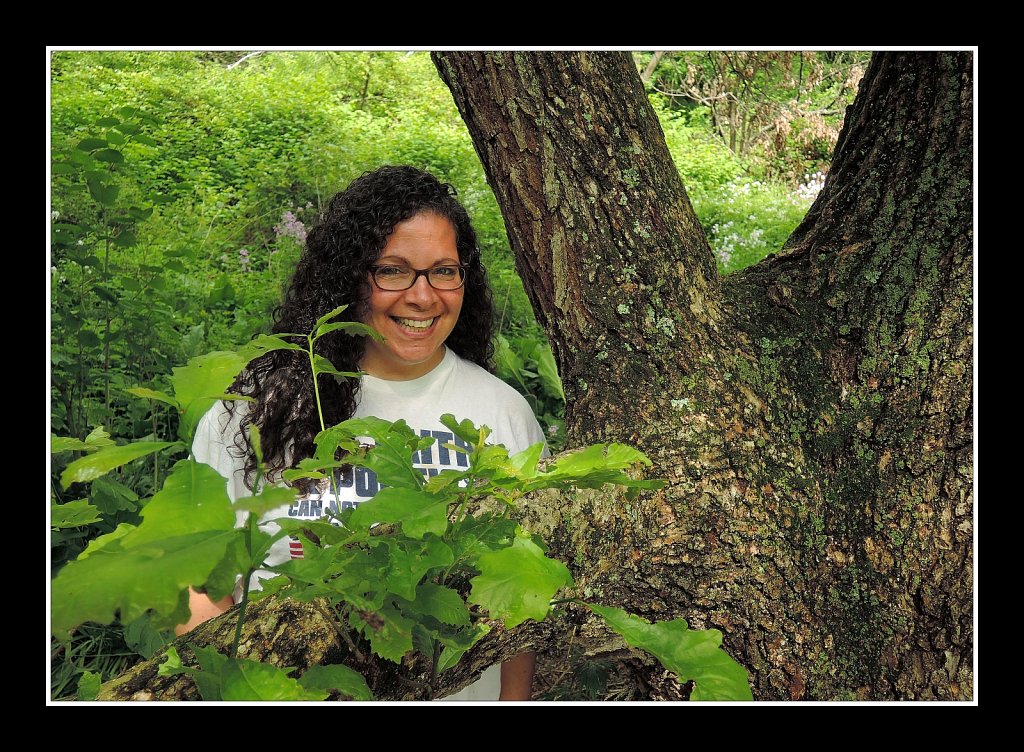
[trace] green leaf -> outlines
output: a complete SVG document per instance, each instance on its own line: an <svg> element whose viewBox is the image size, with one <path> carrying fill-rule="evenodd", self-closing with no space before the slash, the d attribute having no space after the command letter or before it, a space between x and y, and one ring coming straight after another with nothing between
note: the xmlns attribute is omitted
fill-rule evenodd
<svg viewBox="0 0 1024 752"><path fill-rule="evenodd" d="M120 523L112 532L99 536L88 543L87 547L78 557L77 561L82 561L92 554L102 550L107 546L119 541L133 531L137 529L137 526L127 523Z"/></svg>
<svg viewBox="0 0 1024 752"><path fill-rule="evenodd" d="M239 534L234 531L206 531L128 547L133 530L129 530L118 538L109 540L97 550L64 566L51 584L51 629L56 634L62 634L86 621L110 623L118 614L123 621L132 621L150 608L167 617L178 617L182 623L187 619L187 586L203 583L224 555L227 545ZM186 596L183 610L179 608L182 594Z"/></svg>
<svg viewBox="0 0 1024 752"><path fill-rule="evenodd" d="M118 130L127 135L133 135L138 133L141 131L141 127L137 124L126 122L122 122L117 125ZM125 117L134 117L134 115L125 115ZM121 112L123 113L123 111L128 108L122 108Z"/></svg>
<svg viewBox="0 0 1024 752"><path fill-rule="evenodd" d="M572 578L568 570L562 563L546 557L541 549L524 533L520 533L510 547L480 556L477 564L482 574L469 580L472 586L469 601L486 608L493 618L504 618L506 627L511 628L530 618L540 621L544 619L549 611L551 599L560 588L572 584Z"/></svg>
<svg viewBox="0 0 1024 752"><path fill-rule="evenodd" d="M616 608L587 603L587 607L604 618L610 627L624 637L628 644L651 653L668 669L677 674L682 681L695 681L695 687L691 695L691 700L753 700L747 671L720 648L723 633L714 629L699 631L690 630L685 620L680 619L652 624L643 619Z"/></svg>
<svg viewBox="0 0 1024 752"><path fill-rule="evenodd" d="M152 138L144 134L139 133L135 135L135 141L138 143L150 146L157 146L157 142Z"/></svg>
<svg viewBox="0 0 1024 752"><path fill-rule="evenodd" d="M57 437L51 433L50 442L50 452L54 454L65 451L95 451L99 447L92 446L77 438L65 437Z"/></svg>
<svg viewBox="0 0 1024 752"><path fill-rule="evenodd" d="M122 153L114 149L103 149L93 154L94 158L100 161L110 163L124 163L124 157Z"/></svg>
<svg viewBox="0 0 1024 752"><path fill-rule="evenodd" d="M258 517L279 507L288 505L294 502L298 493L297 488L273 486L265 486L259 495L239 498L234 505L234 510L249 511Z"/></svg>
<svg viewBox="0 0 1024 752"><path fill-rule="evenodd" d="M180 260L171 258L165 261L165 268L168 270L180 273L184 273L188 270Z"/></svg>
<svg viewBox="0 0 1024 752"><path fill-rule="evenodd" d="M95 124L102 127L107 127L116 126L121 122L117 119L109 116L98 119Z"/></svg>
<svg viewBox="0 0 1024 752"><path fill-rule="evenodd" d="M485 513L478 516L471 516L466 518L459 529L459 534L451 541L457 561L465 561L473 565L481 555L509 547L516 538L517 523L513 520L505 518L489 513Z"/></svg>
<svg viewBox="0 0 1024 752"><path fill-rule="evenodd" d="M665 483L661 480L636 480L625 474L623 470L638 464L650 466L651 462L643 453L626 445L616 444L605 445L596 444L560 458L548 468L547 472L539 474L536 478L525 485L524 490L546 487L559 487L559 485L573 485L581 487L599 487L606 483L613 483L627 487L638 488L661 488Z"/></svg>
<svg viewBox="0 0 1024 752"><path fill-rule="evenodd" d="M374 417L348 419L334 427L347 432L354 436L368 436L374 440L375 446L361 459L354 461L375 471L381 485L414 489L420 489L424 482L423 474L412 467L412 453L419 444L421 438L410 429L403 419L393 423ZM322 453L322 449L319 444L316 456L320 459L326 459Z"/></svg>
<svg viewBox="0 0 1024 752"><path fill-rule="evenodd" d="M305 348L297 344L288 341L278 336L262 334L254 338L238 349L239 355L248 361L272 351L281 349L294 350L305 352Z"/></svg>
<svg viewBox="0 0 1024 752"><path fill-rule="evenodd" d="M134 233L130 231L123 231L113 238L114 245L120 247L131 247L137 245L137 239Z"/></svg>
<svg viewBox="0 0 1024 752"><path fill-rule="evenodd" d="M107 446L114 446L115 442L110 439L110 434L106 432L103 425L98 425L86 436L85 441L88 445L100 448Z"/></svg>
<svg viewBox="0 0 1024 752"><path fill-rule="evenodd" d="M86 182L90 194L95 201L106 206L112 206L116 201L119 191L119 186L115 184L108 184L94 177L87 177Z"/></svg>
<svg viewBox="0 0 1024 752"><path fill-rule="evenodd" d="M100 520L100 510L85 500L78 500L60 504L51 504L50 513L50 524L52 528L59 529L77 527L96 522Z"/></svg>
<svg viewBox="0 0 1024 752"><path fill-rule="evenodd" d="M100 299L113 305L119 305L120 301L118 297L110 290L100 285L93 285L92 290Z"/></svg>
<svg viewBox="0 0 1024 752"><path fill-rule="evenodd" d="M106 138L109 144L113 146L119 146L123 145L127 142L127 138L123 134L116 130L109 130L106 135Z"/></svg>
<svg viewBox="0 0 1024 752"><path fill-rule="evenodd" d="M538 343L530 355L537 364L538 374L547 394L564 402L565 397L561 381L550 345L546 343Z"/></svg>
<svg viewBox="0 0 1024 752"><path fill-rule="evenodd" d="M65 488L76 482L84 482L98 478L110 471L132 461L172 446L182 446L181 442L136 442L128 445L108 447L89 455L80 458L69 464L61 475L61 484Z"/></svg>
<svg viewBox="0 0 1024 752"><path fill-rule="evenodd" d="M361 701L372 701L374 698L363 676L349 667L338 664L332 665L319 665L311 667L298 681L301 686L309 690L315 690L333 691L351 699Z"/></svg>
<svg viewBox="0 0 1024 752"><path fill-rule="evenodd" d="M538 474L537 466L543 452L545 445L543 442L538 442L509 458L509 465L514 468L518 477L523 478L535 478Z"/></svg>
<svg viewBox="0 0 1024 752"><path fill-rule="evenodd" d="M440 421L443 425L450 429L453 433L471 446L476 447L482 445L491 432L487 426L482 426L478 429L472 422L467 419L458 422L452 414L448 413L441 416Z"/></svg>
<svg viewBox="0 0 1024 752"><path fill-rule="evenodd" d="M51 174L72 174L78 171L78 167L74 163L68 162L54 162L51 166Z"/></svg>
<svg viewBox="0 0 1024 752"><path fill-rule="evenodd" d="M416 613L428 615L444 623L456 625L470 625L470 615L466 603L458 592L450 588L428 582L417 585L415 601L410 604L409 608Z"/></svg>
<svg viewBox="0 0 1024 752"><path fill-rule="evenodd" d="M193 673L193 678L202 697L207 701L219 701L223 699L221 695L222 670L230 659L212 647L201 647L193 645L192 649L201 670Z"/></svg>
<svg viewBox="0 0 1024 752"><path fill-rule="evenodd" d="M399 540L391 546L391 557L390 566L386 576L386 583L389 590L407 600L412 601L417 597L417 586L423 578L431 569L445 567L455 562L451 548L439 538L432 538L425 541Z"/></svg>
<svg viewBox="0 0 1024 752"><path fill-rule="evenodd" d="M343 378L360 378L359 372L347 372L337 370L327 359L320 355L314 354L314 366L316 374L328 374Z"/></svg>
<svg viewBox="0 0 1024 752"><path fill-rule="evenodd" d="M157 400L169 404L180 410L180 406L177 400L163 392L142 387L134 387L123 390L138 397Z"/></svg>
<svg viewBox="0 0 1024 752"><path fill-rule="evenodd" d="M187 366L174 368L171 380L174 386L175 395L183 409L183 413L179 426L179 436L190 444L195 428L202 416L227 389L245 366L249 359L235 352L225 351L215 351L189 360Z"/></svg>
<svg viewBox="0 0 1024 752"><path fill-rule="evenodd" d="M400 663L403 656L413 649L412 636L413 621L405 617L391 605L386 605L376 611L350 612L349 619L354 627L360 630L370 641L372 650L379 656L396 663Z"/></svg>
<svg viewBox="0 0 1024 752"><path fill-rule="evenodd" d="M159 664L157 672L158 676L173 676L185 674L189 675L195 673L197 669L184 666L178 653L175 647L171 646L167 650L164 661Z"/></svg>
<svg viewBox="0 0 1024 752"><path fill-rule="evenodd" d="M101 676L98 672L86 671L79 676L76 698L80 701L94 701L98 695L101 684Z"/></svg>
<svg viewBox="0 0 1024 752"><path fill-rule="evenodd" d="M130 207L127 211L132 218L139 220L144 220L152 216L154 210L153 207Z"/></svg>
<svg viewBox="0 0 1024 752"><path fill-rule="evenodd" d="M138 501L139 497L133 490L108 476L95 479L91 486L90 501L106 515L113 515L120 511L129 511L137 509L139 505Z"/></svg>
<svg viewBox="0 0 1024 752"><path fill-rule="evenodd" d="M353 531L328 522L324 522L289 518L280 518L276 521L282 531L292 535L305 535L307 531L312 533L325 545L333 545L353 537Z"/></svg>
<svg viewBox="0 0 1024 752"><path fill-rule="evenodd" d="M514 380L523 394L530 394L530 389L522 377L525 364L518 354L510 347L508 341L503 335L499 334L495 339L495 350L494 357L499 377L506 381Z"/></svg>
<svg viewBox="0 0 1024 752"><path fill-rule="evenodd" d="M95 138L86 138L79 142L75 148L80 151L87 152L91 152L97 149L101 149L106 147L108 143L105 139Z"/></svg>
<svg viewBox="0 0 1024 752"><path fill-rule="evenodd" d="M311 538L300 529L301 537L305 539L303 543L304 554L303 558L293 558L275 567L275 571L286 575L295 582L311 585L319 585L330 570L337 569L336 554L341 554L342 564L346 558L353 558L349 552L339 552L334 549L324 549L307 542Z"/></svg>
<svg viewBox="0 0 1024 752"><path fill-rule="evenodd" d="M210 466L191 459L182 459L175 464L162 489L146 504L141 513L143 522L125 545L138 545L145 542L205 531L220 530L234 530L235 516L222 476Z"/></svg>
<svg viewBox="0 0 1024 752"><path fill-rule="evenodd" d="M101 341L94 331L83 329L78 332L78 341L82 346L87 348L92 347L97 347L101 344Z"/></svg>
<svg viewBox="0 0 1024 752"><path fill-rule="evenodd" d="M470 629L463 631L462 638L458 643L449 644L442 650L438 662L438 672L440 673L456 665L461 658L470 648L490 631L491 627L485 623L479 622Z"/></svg>
<svg viewBox="0 0 1024 752"><path fill-rule="evenodd" d="M319 330L324 324L344 311L348 308L348 304L344 304L339 306L317 319L313 330Z"/></svg>
<svg viewBox="0 0 1024 752"><path fill-rule="evenodd" d="M307 689L300 685L298 681L289 677L285 671L273 665L245 659L228 659L221 671L221 699L225 701L317 701L326 699L328 692L318 689Z"/></svg>
<svg viewBox="0 0 1024 752"><path fill-rule="evenodd" d="M250 444L257 463L262 473L263 457L261 439L259 428L256 424L251 424L248 428L248 435Z"/></svg>
<svg viewBox="0 0 1024 752"><path fill-rule="evenodd" d="M149 612L127 624L124 631L124 639L128 647L144 658L149 659L167 643L161 632L153 627Z"/></svg>
<svg viewBox="0 0 1024 752"><path fill-rule="evenodd" d="M209 298L210 303L227 302L231 302L235 300L236 294L229 277L225 274L216 280L210 293Z"/></svg>
<svg viewBox="0 0 1024 752"><path fill-rule="evenodd" d="M227 596L232 595L242 573L261 566L273 537L257 529L250 532L253 548L266 545L256 561L252 561L247 554L245 542L240 534L227 546L225 555L219 563L215 566L201 586L211 600L218 601Z"/></svg>
<svg viewBox="0 0 1024 752"><path fill-rule="evenodd" d="M365 324L358 322L345 321L322 325L317 328L314 337L315 340L331 332L339 330L344 330L352 336L369 336L378 341L383 342L384 338L381 334L371 327Z"/></svg>
<svg viewBox="0 0 1024 752"><path fill-rule="evenodd" d="M410 537L422 539L427 532L440 536L446 531L448 523L448 500L439 500L417 489L384 487L371 499L358 505L348 523L353 529L366 530L373 524L382 522L393 523L401 522L403 531Z"/></svg>

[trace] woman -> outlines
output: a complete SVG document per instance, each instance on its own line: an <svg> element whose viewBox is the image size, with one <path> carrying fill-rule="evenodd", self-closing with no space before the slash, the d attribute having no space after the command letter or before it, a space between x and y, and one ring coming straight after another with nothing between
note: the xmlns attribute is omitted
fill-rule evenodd
<svg viewBox="0 0 1024 752"><path fill-rule="evenodd" d="M493 305L470 220L451 187L425 172L409 166L387 166L363 175L331 200L319 223L308 233L307 246L275 315L274 333L308 332L319 317L345 303L350 306L342 316L370 325L384 336L383 342L336 332L319 339L320 351L338 370L365 372L361 380L337 380L326 375L318 382L326 426L352 417L375 416L393 421L403 418L416 432L439 439L431 449L416 453L415 464L427 474L467 465L463 454L449 451L442 445L458 441L438 420L445 412L492 428L490 442L504 444L512 454L543 440L543 433L524 398L487 371L495 327ZM196 432L195 458L218 469L228 479L231 499L249 495L257 467L246 429L251 423L259 427L264 461L271 479L314 452L314 438L321 429L306 354L282 349L251 363L234 390L256 398L254 403L220 403L205 416ZM338 499L327 488L315 489L291 506L267 515L319 519L329 508L343 508L370 499L379 489L372 471L359 467L339 477ZM532 652L488 669L477 683L446 699L500 699L518 700L529 699L534 663ZM193 618L179 629L179 634L232 606L230 597L216 604L194 591L190 600ZM266 564L276 565L301 552L301 546L285 538L271 551Z"/></svg>

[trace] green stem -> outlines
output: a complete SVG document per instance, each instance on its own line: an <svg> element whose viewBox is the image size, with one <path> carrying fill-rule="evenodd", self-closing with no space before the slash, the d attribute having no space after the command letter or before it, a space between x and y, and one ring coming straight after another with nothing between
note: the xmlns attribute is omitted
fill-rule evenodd
<svg viewBox="0 0 1024 752"><path fill-rule="evenodd" d="M318 382L318 376L315 365L315 358L313 350L315 331L307 335L308 347L307 353L309 357L314 388L316 405L321 428L322 431L326 430L321 401ZM340 501L340 497L337 485L337 479L334 467L329 468L330 485L336 501Z"/></svg>
<svg viewBox="0 0 1024 752"><path fill-rule="evenodd" d="M316 407L322 432L326 429L323 414L321 403L321 399L318 382L318 376L315 366L315 358L313 350L313 335L307 335L308 347L307 353L309 358L315 394Z"/></svg>
<svg viewBox="0 0 1024 752"><path fill-rule="evenodd" d="M434 640L431 661L431 679L429 685L429 699L433 699L435 689L438 676L439 657L442 649L440 641Z"/></svg>

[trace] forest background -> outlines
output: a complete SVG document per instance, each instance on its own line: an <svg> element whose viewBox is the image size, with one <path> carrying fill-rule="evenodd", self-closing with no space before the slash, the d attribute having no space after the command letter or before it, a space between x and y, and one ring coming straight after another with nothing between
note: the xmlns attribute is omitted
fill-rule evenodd
<svg viewBox="0 0 1024 752"><path fill-rule="evenodd" d="M50 434L92 444L121 440L157 440L175 435L177 413L159 400L140 398L146 388L166 391L172 368L201 353L238 346L269 327L272 311L321 206L353 178L382 164L412 163L453 184L474 221L501 319L495 366L499 375L527 396L555 449L561 448L563 397L550 347L536 322L509 249L503 222L463 121L426 52L53 51L50 75L50 241L48 258ZM857 51L671 51L634 54L683 182L725 275L780 249L821 188L839 128L870 55ZM153 454L92 483L87 511L85 484L60 485L60 472L80 454L70 442L50 441L51 577L92 539L124 522L138 523L140 508L159 486L175 455ZM51 642L51 693L54 698L75 694L83 675L90 682L109 679L169 640L142 619L128 625L83 625L68 643ZM585 667L560 689L592 696L604 690L599 677Z"/></svg>

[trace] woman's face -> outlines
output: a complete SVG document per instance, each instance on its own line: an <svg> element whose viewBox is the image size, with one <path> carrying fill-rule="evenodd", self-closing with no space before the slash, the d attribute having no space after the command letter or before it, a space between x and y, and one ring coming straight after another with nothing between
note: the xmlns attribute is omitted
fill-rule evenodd
<svg viewBox="0 0 1024 752"><path fill-rule="evenodd" d="M409 380L424 375L440 363L444 355L443 345L457 323L464 296L464 288L453 290L438 290L431 287L425 275L419 275L411 288L403 291L380 290L369 277L371 292L364 321L386 337L383 343L367 338L365 352L359 366L370 375L390 380ZM424 270L439 266L460 264L454 228L450 221L433 213L421 212L395 226L375 264L402 266L417 270Z"/></svg>

